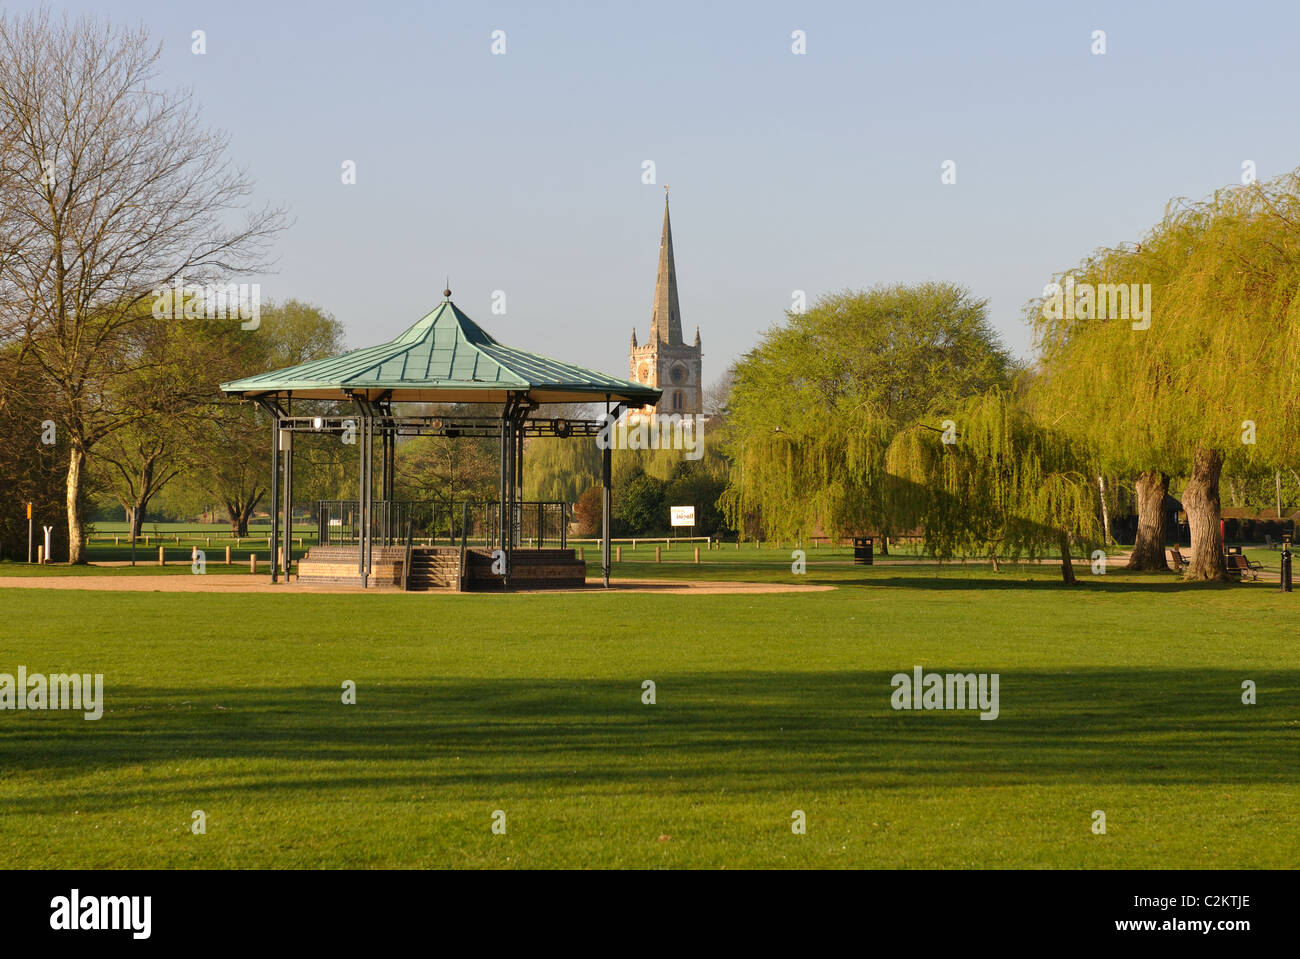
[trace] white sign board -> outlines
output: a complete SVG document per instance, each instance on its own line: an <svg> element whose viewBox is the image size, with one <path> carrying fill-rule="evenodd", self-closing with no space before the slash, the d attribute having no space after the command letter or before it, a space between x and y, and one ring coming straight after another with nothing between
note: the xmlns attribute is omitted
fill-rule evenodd
<svg viewBox="0 0 1300 959"><path fill-rule="evenodd" d="M670 506L671 520L671 525L675 527L695 525L695 510L694 506Z"/></svg>

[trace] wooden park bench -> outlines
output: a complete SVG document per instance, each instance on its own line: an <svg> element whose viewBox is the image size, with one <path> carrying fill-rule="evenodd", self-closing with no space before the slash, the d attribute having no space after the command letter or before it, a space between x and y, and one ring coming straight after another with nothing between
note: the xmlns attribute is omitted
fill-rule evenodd
<svg viewBox="0 0 1300 959"><path fill-rule="evenodd" d="M1187 568L1190 564L1189 560L1182 556L1180 549L1178 547L1174 547L1169 550L1171 560L1176 571L1180 571Z"/></svg>
<svg viewBox="0 0 1300 959"><path fill-rule="evenodd" d="M1261 563L1251 561L1242 554L1234 554L1226 557L1227 567L1230 574L1240 576L1243 580L1248 575L1254 580L1258 581L1258 571L1263 568Z"/></svg>

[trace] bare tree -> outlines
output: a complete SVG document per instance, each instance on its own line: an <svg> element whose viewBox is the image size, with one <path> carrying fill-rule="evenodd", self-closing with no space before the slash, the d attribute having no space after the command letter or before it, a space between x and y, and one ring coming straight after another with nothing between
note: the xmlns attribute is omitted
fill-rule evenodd
<svg viewBox="0 0 1300 959"><path fill-rule="evenodd" d="M704 412L718 421L725 419L735 380L736 368L733 364L709 387L704 392Z"/></svg>
<svg viewBox="0 0 1300 959"><path fill-rule="evenodd" d="M45 11L0 17L0 124L10 139L0 158L5 203L0 204L0 236L18 238L17 246L0 260L0 337L20 338L38 371L51 384L58 408L50 411L68 441L67 504L70 562L85 562L80 496L87 459L98 441L149 413L111 405L115 379L132 375L149 359L131 351L129 333L159 289L173 285L216 283L265 269L268 243L286 224L284 210L251 205L252 183L225 155L226 137L201 126L189 91L163 92L154 87L160 48L143 30L119 29L95 18L55 19Z"/></svg>

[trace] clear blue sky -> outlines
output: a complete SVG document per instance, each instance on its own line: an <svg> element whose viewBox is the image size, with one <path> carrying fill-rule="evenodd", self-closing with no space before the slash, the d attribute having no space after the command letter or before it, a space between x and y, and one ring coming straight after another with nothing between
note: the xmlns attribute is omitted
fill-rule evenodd
<svg viewBox="0 0 1300 959"><path fill-rule="evenodd" d="M784 314L797 288L810 295L895 281L952 280L989 299L993 321L1018 354L1031 347L1020 309L1051 277L1097 247L1137 238L1160 217L1170 196L1200 196L1240 179L1242 161L1253 160L1262 179L1299 166L1300 3L575 3L571 4L182 2L117 0L112 17L145 25L164 43L163 82L192 87L209 123L229 133L231 155L248 167L263 198L290 205L297 222L278 242L279 271L262 279L264 296L305 298L344 320L352 347L388 339L437 303L447 273L456 302L500 340L623 375L631 329L648 330L665 182L670 184L684 329L702 329L708 383ZM342 161L356 161L358 184L340 184ZM207 55L189 52L194 29L206 30ZM490 296L505 290L507 315L492 316ZM957 184L939 182L944 160L957 163ZM506 31L506 55L491 54L491 33ZM657 164L657 185L641 184L641 163ZM791 32L806 31L807 54L793 55ZM1096 29L1106 31L1106 55L1089 52ZM98 10L102 3L61 3L53 10Z"/></svg>

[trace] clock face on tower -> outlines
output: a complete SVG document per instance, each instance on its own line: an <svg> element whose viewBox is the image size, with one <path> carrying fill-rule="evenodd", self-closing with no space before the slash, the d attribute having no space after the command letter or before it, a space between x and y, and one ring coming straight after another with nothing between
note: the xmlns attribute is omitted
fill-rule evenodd
<svg viewBox="0 0 1300 959"><path fill-rule="evenodd" d="M685 380L685 372L682 367L676 366L672 368L670 375L672 382L679 385Z"/></svg>

